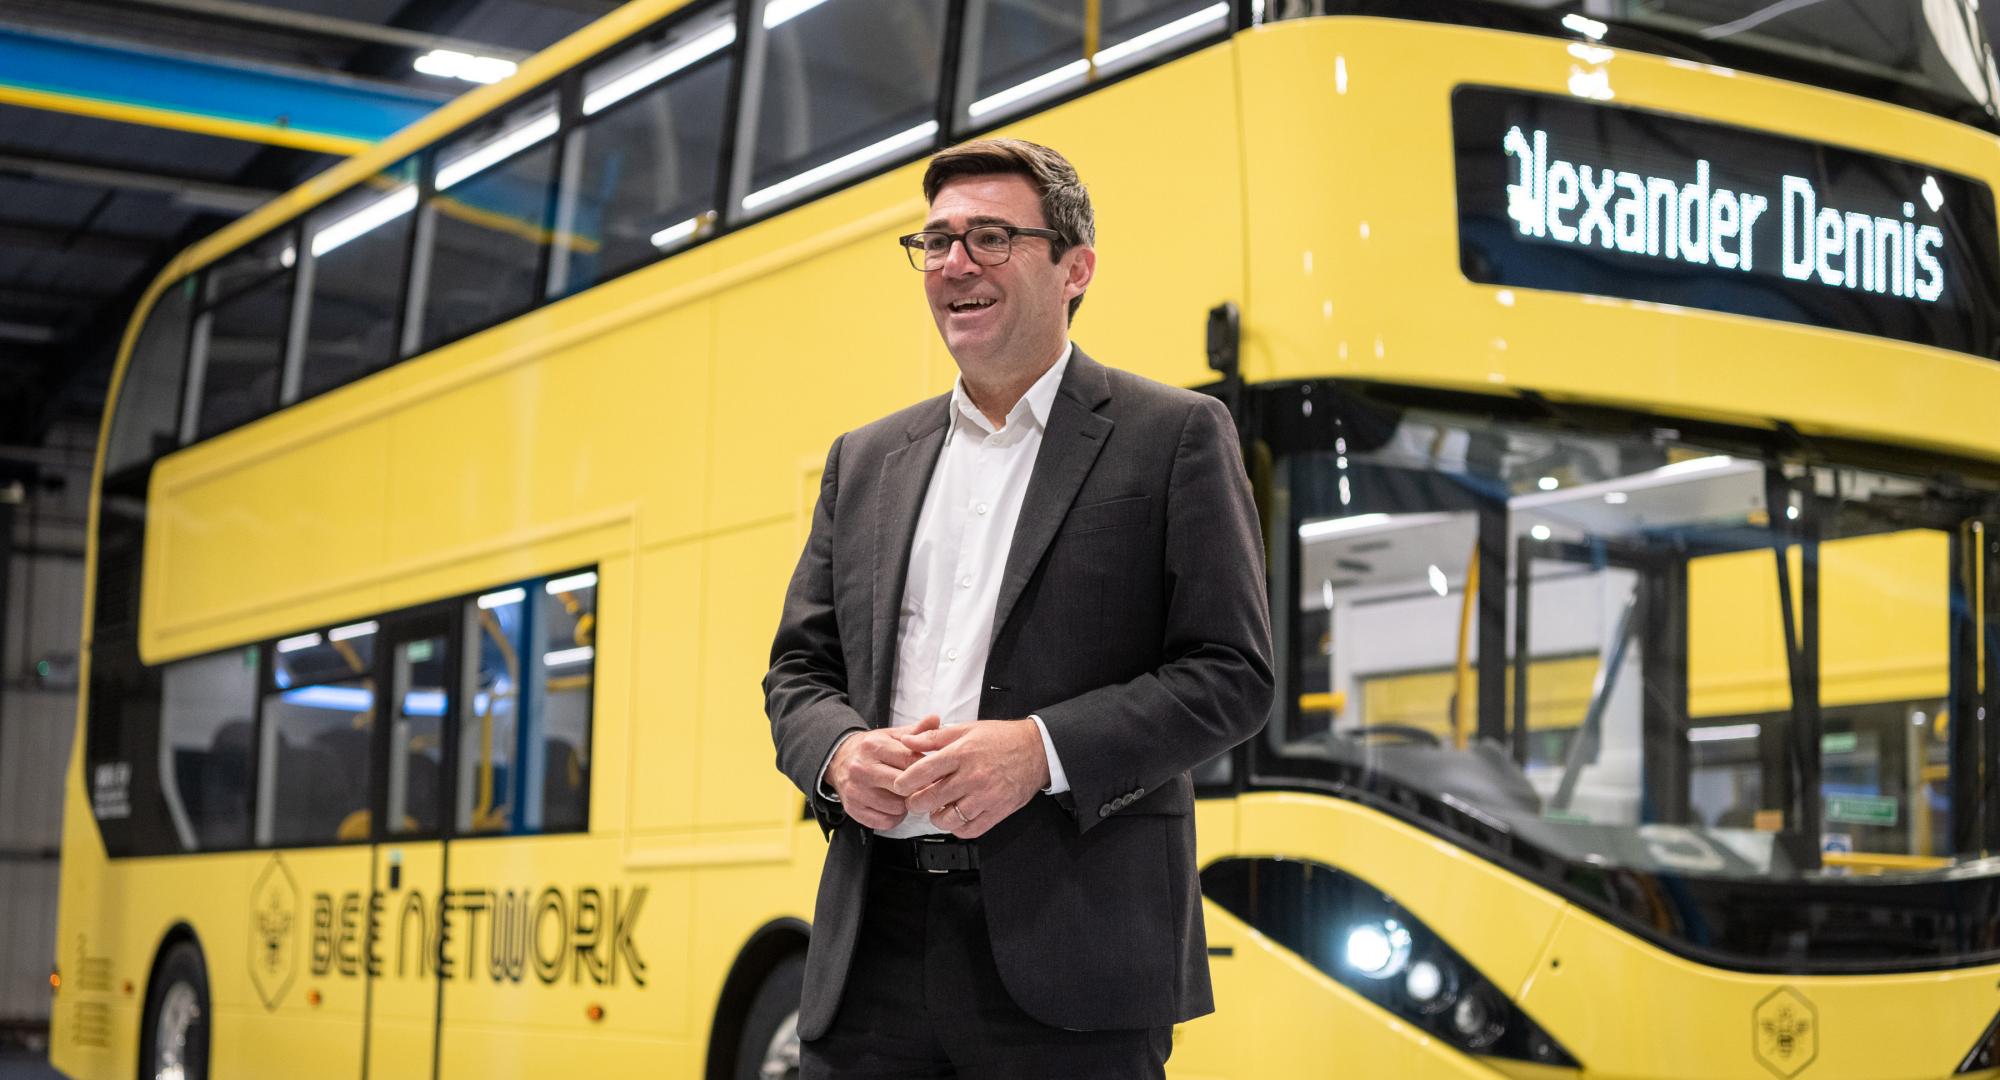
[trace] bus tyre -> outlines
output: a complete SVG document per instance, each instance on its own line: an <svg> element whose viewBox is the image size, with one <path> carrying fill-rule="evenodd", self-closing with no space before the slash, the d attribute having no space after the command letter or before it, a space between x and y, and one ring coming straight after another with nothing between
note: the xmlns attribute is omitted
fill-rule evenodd
<svg viewBox="0 0 2000 1080"><path fill-rule="evenodd" d="M148 992L142 1030L140 1076L145 1080L207 1080L210 1025L209 992L204 968L198 948L187 941L172 945L162 959Z"/></svg>
<svg viewBox="0 0 2000 1080"><path fill-rule="evenodd" d="M797 1027L804 978L805 958L801 952L787 957L775 966L755 995L746 1016L736 1058L735 1080L796 1080L800 1072L800 1044Z"/></svg>

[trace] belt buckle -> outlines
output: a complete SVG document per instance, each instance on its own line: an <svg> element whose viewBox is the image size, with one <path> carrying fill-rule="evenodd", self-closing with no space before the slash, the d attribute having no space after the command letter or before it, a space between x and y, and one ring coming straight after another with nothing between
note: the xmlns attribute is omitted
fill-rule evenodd
<svg viewBox="0 0 2000 1080"><path fill-rule="evenodd" d="M949 842L947 837L923 837L913 838L918 847L912 850L917 856L918 868L928 873L935 874L946 874L952 871L948 868L935 868L923 865L922 846L927 845L941 845Z"/></svg>

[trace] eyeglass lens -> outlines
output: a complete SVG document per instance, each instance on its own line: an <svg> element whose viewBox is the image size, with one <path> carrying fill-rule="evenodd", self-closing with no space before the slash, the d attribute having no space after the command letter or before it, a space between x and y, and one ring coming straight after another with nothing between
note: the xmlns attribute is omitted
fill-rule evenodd
<svg viewBox="0 0 2000 1080"><path fill-rule="evenodd" d="M968 230L964 235L964 243L968 256L979 265L994 266L1006 262L1010 256L1013 239L1005 228L1000 226L984 226ZM921 233L921 246L909 248L912 263L924 270L935 270L941 268L948 258L953 243L958 240L958 235L942 232Z"/></svg>

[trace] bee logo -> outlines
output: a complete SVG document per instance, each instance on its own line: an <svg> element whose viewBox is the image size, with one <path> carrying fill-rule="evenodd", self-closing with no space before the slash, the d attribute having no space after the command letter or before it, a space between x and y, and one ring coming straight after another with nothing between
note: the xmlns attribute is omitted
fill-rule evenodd
<svg viewBox="0 0 2000 1080"><path fill-rule="evenodd" d="M296 974L296 931L299 897L296 884L280 857L274 855L260 874L251 893L248 954L251 978L267 1010L275 1010Z"/></svg>
<svg viewBox="0 0 2000 1080"><path fill-rule="evenodd" d="M1757 1060L1775 1075L1786 1080L1803 1072L1817 1057L1819 1023L1815 1007L1799 992L1788 986L1779 988L1761 1001L1754 1012L1753 1037Z"/></svg>

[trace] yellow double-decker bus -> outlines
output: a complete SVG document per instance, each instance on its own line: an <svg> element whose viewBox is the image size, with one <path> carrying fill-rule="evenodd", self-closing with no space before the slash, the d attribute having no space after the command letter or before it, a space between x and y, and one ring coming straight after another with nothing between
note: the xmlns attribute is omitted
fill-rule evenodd
<svg viewBox="0 0 2000 1080"><path fill-rule="evenodd" d="M1095 355L1231 404L1263 515L1282 686L1265 734L1199 771L1200 857L1218 1012L1176 1031L1174 1076L1897 1078L2000 1075L2000 435L2000 243L1991 188L2000 168L1994 65L1971 0L1880 3L1050 0L639 0L177 258L141 304L122 355L98 463L79 735L67 787L52 1059L73 1077L785 1076L798 1061L793 1021L823 839L772 764L758 681L831 438L949 384L953 371L893 238L921 224L920 160L938 146L996 129L1062 148L1096 192L1103 270L1074 328Z"/></svg>

